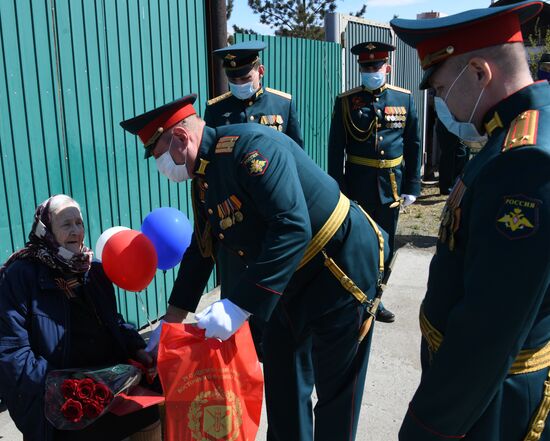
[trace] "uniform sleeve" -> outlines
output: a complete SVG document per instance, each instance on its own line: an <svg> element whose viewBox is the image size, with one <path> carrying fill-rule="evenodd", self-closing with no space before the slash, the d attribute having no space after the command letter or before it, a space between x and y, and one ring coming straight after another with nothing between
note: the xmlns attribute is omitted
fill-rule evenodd
<svg viewBox="0 0 550 441"><path fill-rule="evenodd" d="M489 164L471 190L473 199L468 225L464 225L469 235L464 257L464 297L450 314L442 343L429 369L423 373L421 382L411 402L398 438L403 441L455 439L464 436L481 416L497 392L532 328L545 296L550 294L550 182L547 172L550 168L550 156L535 148L524 148L504 153ZM518 219L523 219L523 228L511 228L518 226L508 217L512 211Z"/></svg>
<svg viewBox="0 0 550 441"><path fill-rule="evenodd" d="M194 232L190 245L185 252L179 267L178 274L173 286L169 301L169 304L186 311L194 312L198 305L201 297L204 291L214 266L214 259L211 257L203 257L199 249L195 233Z"/></svg>
<svg viewBox="0 0 550 441"><path fill-rule="evenodd" d="M337 181L341 190L345 193L344 182L344 162L346 145L347 139L343 122L341 98L337 97L334 104L330 128L328 144L328 174Z"/></svg>
<svg viewBox="0 0 550 441"><path fill-rule="evenodd" d="M421 180L420 176L422 152L419 135L418 122L418 118L414 101L411 93L409 96L409 112L405 126L404 133L404 156L405 166L402 184L402 193L416 196L420 195L421 185Z"/></svg>
<svg viewBox="0 0 550 441"><path fill-rule="evenodd" d="M304 148L304 142L302 136L301 129L297 112L295 108L293 100L290 100L289 107L289 113L287 127L285 134L294 140L300 147Z"/></svg>
<svg viewBox="0 0 550 441"><path fill-rule="evenodd" d="M255 137L248 145L258 146L257 150L241 155L237 160L236 164L239 183L252 199L256 209L266 224L266 232L261 244L261 251L253 263L250 263L234 287L228 294L229 299L249 312L267 321L291 278L311 238L311 228L308 209L298 175L295 159L286 147L270 137L264 135Z"/></svg>
<svg viewBox="0 0 550 441"><path fill-rule="evenodd" d="M30 345L30 339L28 330L30 321L28 306L31 291L39 289L34 284L39 283L34 272L29 274L20 266L16 268L12 266L4 273L0 283L0 388L2 392L2 397L10 410L10 415L19 429L30 439L41 439L46 430L47 425L44 415L44 388L46 376L51 367L44 358L35 354Z"/></svg>

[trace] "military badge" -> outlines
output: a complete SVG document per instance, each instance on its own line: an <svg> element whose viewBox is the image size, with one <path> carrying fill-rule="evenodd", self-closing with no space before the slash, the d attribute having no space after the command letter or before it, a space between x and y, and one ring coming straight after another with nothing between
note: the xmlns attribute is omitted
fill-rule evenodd
<svg viewBox="0 0 550 441"><path fill-rule="evenodd" d="M239 137L240 136L222 136L218 141L215 148L215 153L218 154L225 154L230 153L233 151L235 143L236 143Z"/></svg>
<svg viewBox="0 0 550 441"><path fill-rule="evenodd" d="M254 150L256 151L251 152L245 156L241 163L247 170L248 174L252 176L259 176L264 174L268 167L269 161L264 156L260 154L258 150Z"/></svg>
<svg viewBox="0 0 550 441"><path fill-rule="evenodd" d="M192 437L198 441L211 440L219 440L232 441L237 439L241 435L242 417L242 405L238 396L230 391L223 391L213 390L199 393L195 398L191 404L188 411L189 427Z"/></svg>
<svg viewBox="0 0 550 441"><path fill-rule="evenodd" d="M532 199L522 195L512 195L503 197L503 203L498 212L496 218L496 229L507 238L511 240L527 238L535 234L539 226L539 209L541 202L540 200Z"/></svg>
<svg viewBox="0 0 550 441"><path fill-rule="evenodd" d="M218 218L220 218L219 225L222 230L226 230L237 223L241 222L244 218L241 210L242 204L236 195L231 195L228 199L217 205Z"/></svg>
<svg viewBox="0 0 550 441"><path fill-rule="evenodd" d="M447 243L451 252L455 247L455 234L458 230L460 226L461 210L460 205L466 192L467 188L461 179L458 179L451 192L441 215L441 221L438 238L443 243Z"/></svg>

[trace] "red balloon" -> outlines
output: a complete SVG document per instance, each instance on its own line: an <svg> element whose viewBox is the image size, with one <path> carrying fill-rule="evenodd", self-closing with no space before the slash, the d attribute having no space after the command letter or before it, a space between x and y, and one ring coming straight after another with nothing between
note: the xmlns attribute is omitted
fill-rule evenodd
<svg viewBox="0 0 550 441"><path fill-rule="evenodd" d="M141 291L147 287L155 275L157 267L157 255L153 244L143 233L133 230L123 230L113 235L105 244L102 255L102 262L105 273L112 282L123 289L136 292Z"/></svg>

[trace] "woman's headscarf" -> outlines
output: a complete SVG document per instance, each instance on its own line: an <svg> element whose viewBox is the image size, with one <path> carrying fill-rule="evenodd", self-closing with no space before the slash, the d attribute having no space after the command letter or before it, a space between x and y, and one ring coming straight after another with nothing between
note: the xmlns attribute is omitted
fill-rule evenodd
<svg viewBox="0 0 550 441"><path fill-rule="evenodd" d="M81 253L74 253L61 246L55 238L51 228L50 211L50 206L52 199L61 195L56 195L49 198L37 207L35 213L34 220L28 240L25 247L13 253L0 269L0 276L10 264L19 259L26 259L37 260L43 263L49 267L64 273L69 273L74 275L83 276L90 268L93 256L93 251L83 245Z"/></svg>

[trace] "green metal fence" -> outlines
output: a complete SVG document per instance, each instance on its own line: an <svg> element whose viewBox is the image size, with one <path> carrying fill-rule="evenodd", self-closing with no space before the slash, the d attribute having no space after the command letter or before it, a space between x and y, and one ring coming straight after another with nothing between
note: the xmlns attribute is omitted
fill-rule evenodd
<svg viewBox="0 0 550 441"><path fill-rule="evenodd" d="M266 68L266 72L263 81L264 85L292 94L299 116L304 138L305 149L321 168L326 170L327 154L327 143L333 104L336 96L340 93L341 85L341 46L335 43L295 38L240 34L235 34L235 41L262 40L268 45L262 54L262 61Z"/></svg>
<svg viewBox="0 0 550 441"><path fill-rule="evenodd" d="M143 219L152 209L163 206L176 207L187 213L191 213L187 186L171 184L156 171L154 161L143 161L142 148L134 136L125 134L118 124L122 120L193 91L199 94L199 108L207 99L207 79L204 1L194 0L0 0L0 177L3 190L0 194L0 261L4 261L14 250L23 246L32 223L35 206L50 195L63 192L72 196L82 205L88 245L93 245L102 231L117 224L139 230ZM163 314L175 273L159 271L150 287L139 294L153 319ZM136 294L120 291L118 295L119 307L128 320L141 327L146 323L146 317Z"/></svg>

